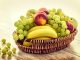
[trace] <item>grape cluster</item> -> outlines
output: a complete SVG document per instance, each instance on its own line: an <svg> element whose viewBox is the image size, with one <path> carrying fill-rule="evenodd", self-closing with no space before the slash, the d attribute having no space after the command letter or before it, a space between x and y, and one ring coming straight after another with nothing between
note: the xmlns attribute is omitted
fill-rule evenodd
<svg viewBox="0 0 80 60"><path fill-rule="evenodd" d="M29 9L26 15L26 16L30 18L31 16L33 19L35 12L36 14L36 10L34 9L30 9L30 11Z"/></svg>
<svg viewBox="0 0 80 60"><path fill-rule="evenodd" d="M1 54L2 58L5 58L7 55L10 60L11 58L15 53L16 55L16 48L12 48L11 50L11 43L5 41L7 40L4 38L1 40L2 46L0 49L0 56Z"/></svg>
<svg viewBox="0 0 80 60"><path fill-rule="evenodd" d="M16 21L14 25L15 25L16 29L15 33L13 33L13 37L15 41L24 39L24 37L26 37L28 33L28 30L33 27L35 26L35 24L33 18L33 17L36 12L36 10L32 9L31 9L27 12L26 17L22 16L19 17L21 18L17 21Z"/></svg>
<svg viewBox="0 0 80 60"><path fill-rule="evenodd" d="M53 10L49 10L48 19L48 24L50 24L53 29L55 29L58 35L58 37L66 36L66 35L70 34L70 32L67 28L66 21L71 19L69 18L71 17L69 17L64 14L63 13L61 9L56 9L58 10L54 9L51 9Z"/></svg>

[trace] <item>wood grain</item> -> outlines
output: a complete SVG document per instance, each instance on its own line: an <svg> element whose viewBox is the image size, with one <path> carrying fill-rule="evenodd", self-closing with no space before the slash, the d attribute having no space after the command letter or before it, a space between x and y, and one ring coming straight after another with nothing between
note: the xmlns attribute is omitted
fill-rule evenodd
<svg viewBox="0 0 80 60"><path fill-rule="evenodd" d="M21 60L80 60L80 57L79 57L75 55L70 53L63 50L60 51L48 54L39 54L41 55L35 54L31 54L20 52L21 53L18 55L21 55L17 57L17 60L23 59ZM19 59L19 58L20 58L20 59Z"/></svg>

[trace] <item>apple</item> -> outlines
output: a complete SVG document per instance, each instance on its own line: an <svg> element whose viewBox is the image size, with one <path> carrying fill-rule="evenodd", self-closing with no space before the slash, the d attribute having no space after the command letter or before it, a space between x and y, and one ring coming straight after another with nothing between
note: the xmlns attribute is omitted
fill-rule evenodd
<svg viewBox="0 0 80 60"><path fill-rule="evenodd" d="M46 13L47 14L48 14L48 10L45 8L40 8L38 12L40 12L41 11Z"/></svg>
<svg viewBox="0 0 80 60"><path fill-rule="evenodd" d="M74 26L70 21L66 21L67 27L67 29L69 29L71 33L74 31Z"/></svg>
<svg viewBox="0 0 80 60"><path fill-rule="evenodd" d="M48 18L46 13L44 12L39 12L35 14L34 19L35 24L41 26L39 25L44 25L48 22Z"/></svg>

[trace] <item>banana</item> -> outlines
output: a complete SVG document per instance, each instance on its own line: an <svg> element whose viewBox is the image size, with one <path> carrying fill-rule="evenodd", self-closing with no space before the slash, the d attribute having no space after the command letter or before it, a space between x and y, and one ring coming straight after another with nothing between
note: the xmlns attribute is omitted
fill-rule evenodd
<svg viewBox="0 0 80 60"><path fill-rule="evenodd" d="M45 29L43 28L50 29L54 29L49 26L37 26L32 28L27 32L31 32L38 29Z"/></svg>
<svg viewBox="0 0 80 60"><path fill-rule="evenodd" d="M50 40L52 38L46 37L41 37L37 38L32 39L34 40Z"/></svg>
<svg viewBox="0 0 80 60"><path fill-rule="evenodd" d="M23 44L24 46L28 47L32 45L32 43L24 41Z"/></svg>
<svg viewBox="0 0 80 60"><path fill-rule="evenodd" d="M29 33L28 32L27 39L31 39L39 37L46 37L57 38L57 34L55 30L53 29L49 29L43 28L45 29L38 29L33 31Z"/></svg>

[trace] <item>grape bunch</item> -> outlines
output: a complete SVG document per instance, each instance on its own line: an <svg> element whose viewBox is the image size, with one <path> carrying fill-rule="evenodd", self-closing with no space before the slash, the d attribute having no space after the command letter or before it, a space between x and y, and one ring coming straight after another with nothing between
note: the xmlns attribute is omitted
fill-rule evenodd
<svg viewBox="0 0 80 60"><path fill-rule="evenodd" d="M63 14L62 10L60 9L55 10L57 9L55 9L53 9L49 11L48 18L48 24L50 24L53 29L55 29L58 35L58 37L62 37L67 35L71 33L70 32L67 28L66 21L71 19L70 18L70 17L67 16Z"/></svg>
<svg viewBox="0 0 80 60"><path fill-rule="evenodd" d="M13 37L15 41L24 39L24 37L26 37L28 33L28 30L33 27L35 26L33 17L31 16L35 16L33 15L37 12L35 11L37 10L31 9L27 12L26 17L24 16L20 16L20 19L14 23L14 24L16 28L16 30L14 34L13 32Z"/></svg>
<svg viewBox="0 0 80 60"><path fill-rule="evenodd" d="M11 44L12 43L8 42L7 41L4 37L1 41L2 45L0 49L0 56L2 56L2 58L6 58L6 57L10 59L12 58L12 56L16 54L16 48L11 48Z"/></svg>
<svg viewBox="0 0 80 60"><path fill-rule="evenodd" d="M35 12L36 14L36 10L35 9L31 9L27 11L29 12L26 13L26 15L28 18L32 17L33 19Z"/></svg>

